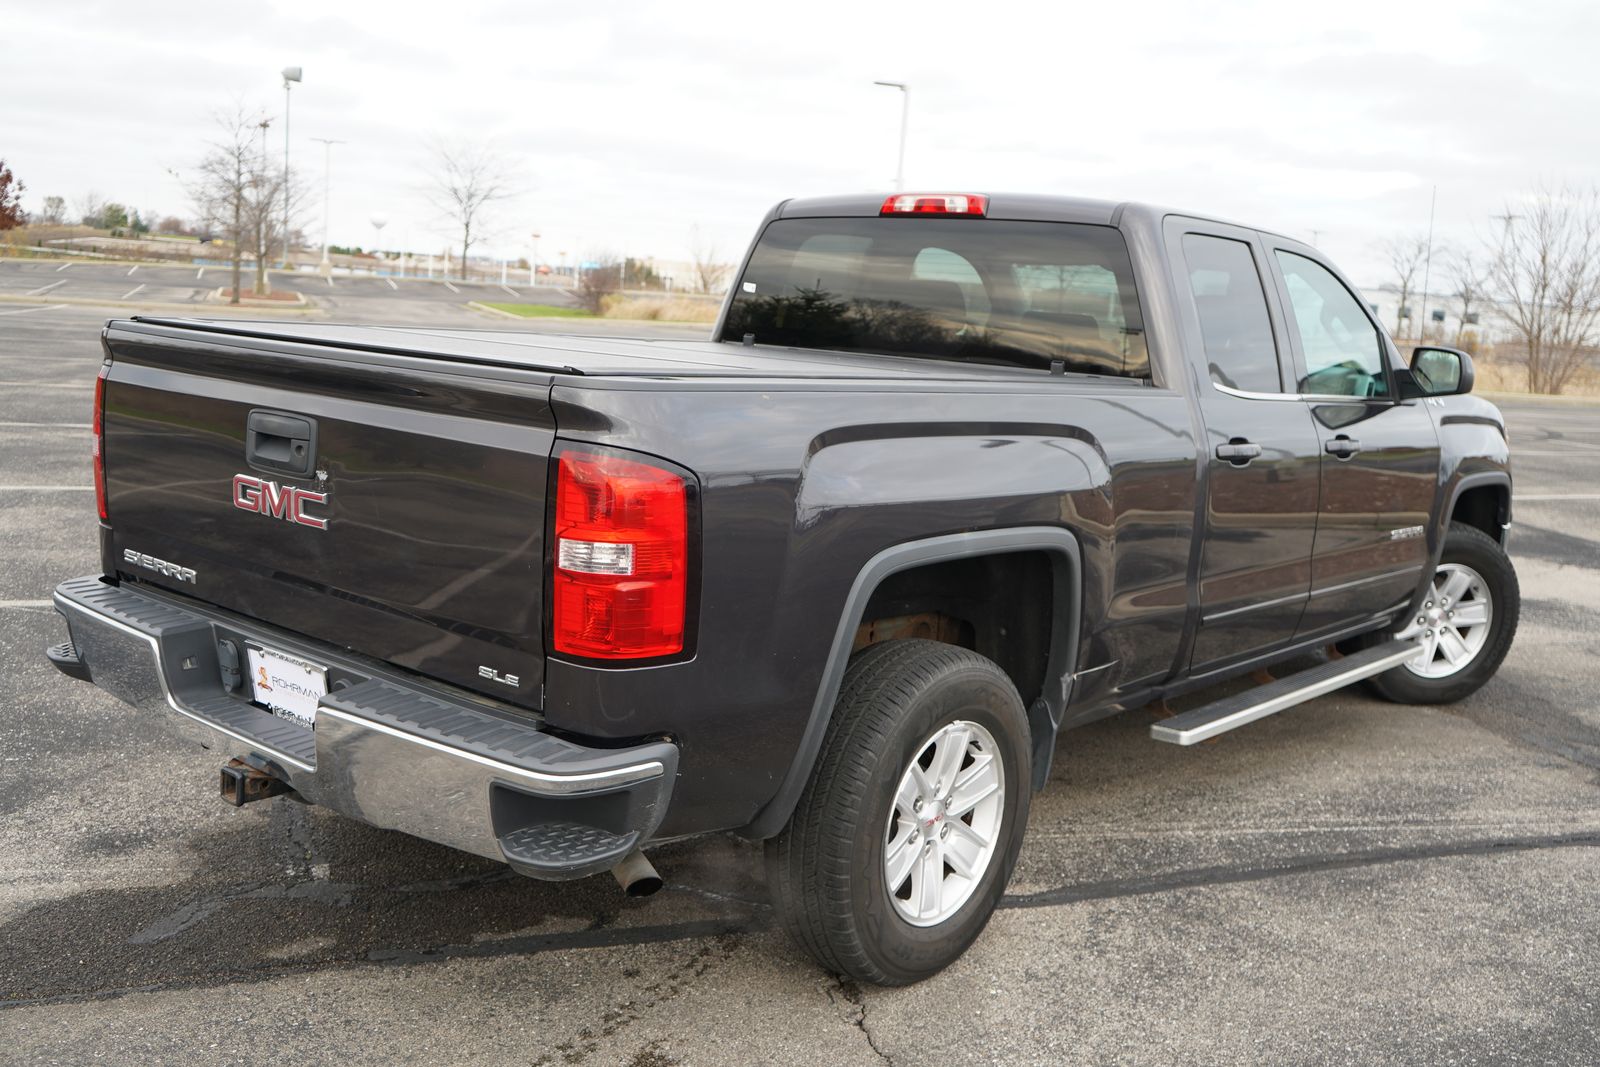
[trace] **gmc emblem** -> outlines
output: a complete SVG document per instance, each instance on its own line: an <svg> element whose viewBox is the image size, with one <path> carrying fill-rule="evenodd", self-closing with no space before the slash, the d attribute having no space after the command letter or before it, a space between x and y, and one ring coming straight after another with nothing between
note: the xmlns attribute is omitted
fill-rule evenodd
<svg viewBox="0 0 1600 1067"><path fill-rule="evenodd" d="M309 490L294 486L281 486L276 482L244 474L236 474L233 479L233 505L239 509L277 518L319 530L327 530L330 520L305 513L307 504L326 504L329 493Z"/></svg>

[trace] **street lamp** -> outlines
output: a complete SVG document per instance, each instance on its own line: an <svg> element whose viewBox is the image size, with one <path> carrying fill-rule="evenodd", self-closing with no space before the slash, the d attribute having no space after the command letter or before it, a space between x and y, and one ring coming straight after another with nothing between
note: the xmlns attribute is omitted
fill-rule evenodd
<svg viewBox="0 0 1600 1067"><path fill-rule="evenodd" d="M324 277L331 277L331 263L329 253L329 220L331 213L331 146L348 142L341 140L316 137L311 139L324 144L325 152L324 229L321 260L319 270Z"/></svg>
<svg viewBox="0 0 1600 1067"><path fill-rule="evenodd" d="M875 85L899 89L902 94L902 111L897 172L895 186L897 192L904 190L904 165L909 107L909 87L906 83L890 81L873 81Z"/></svg>
<svg viewBox="0 0 1600 1067"><path fill-rule="evenodd" d="M538 283L537 280L538 243L541 235L536 232L531 233L532 243L532 258L530 261L530 279L529 283L530 287L536 287Z"/></svg>
<svg viewBox="0 0 1600 1067"><path fill-rule="evenodd" d="M283 249L285 266L289 267L290 183L290 90L292 82L297 83L302 81L302 68L295 66L286 67L281 71L285 93L285 118L284 127L285 141L284 160Z"/></svg>

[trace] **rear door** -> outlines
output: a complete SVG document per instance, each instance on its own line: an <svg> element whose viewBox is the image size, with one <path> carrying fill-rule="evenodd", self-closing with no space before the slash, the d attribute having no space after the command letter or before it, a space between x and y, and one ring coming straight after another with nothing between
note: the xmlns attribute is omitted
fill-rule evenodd
<svg viewBox="0 0 1600 1067"><path fill-rule="evenodd" d="M1411 597L1431 557L1425 535L1438 486L1440 457L1436 428L1420 400L1397 400L1392 368L1396 355L1369 308L1334 270L1307 247L1268 236L1274 282L1285 306L1298 389L1320 436L1321 499L1313 557L1311 594L1299 636L1308 637L1358 623Z"/></svg>
<svg viewBox="0 0 1600 1067"><path fill-rule="evenodd" d="M1319 438L1306 407L1285 389L1289 364L1283 326L1267 296L1262 247L1253 232L1213 223L1171 217L1167 224L1167 241L1177 280L1189 298L1180 301L1190 367L1206 430L1206 501L1200 563L1200 622L1191 653L1191 668L1200 672L1287 645L1298 626L1311 585L1311 560L1318 504Z"/></svg>

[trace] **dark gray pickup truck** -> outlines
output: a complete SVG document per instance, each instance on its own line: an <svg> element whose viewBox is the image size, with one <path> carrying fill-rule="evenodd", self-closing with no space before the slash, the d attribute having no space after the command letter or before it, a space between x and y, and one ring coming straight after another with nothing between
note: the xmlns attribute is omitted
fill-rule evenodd
<svg viewBox="0 0 1600 1067"><path fill-rule="evenodd" d="M1503 549L1512 504L1507 441L1499 411L1471 395L1472 361L1453 349L1418 349L1406 364L1351 285L1311 247L1267 232L1147 206L1037 196L916 195L788 200L765 218L709 341L134 318L107 325L94 417L101 572L63 582L54 598L71 634L49 658L209 748L233 804L284 795L504 862L535 879L568 879L610 870L634 893L660 885L643 846L718 830L765 840L770 891L790 933L826 967L875 983L911 983L947 965L977 937L1004 890L1062 730L1295 658L1313 666L1155 723L1154 739L1188 745L1361 679L1396 702L1454 701L1482 686L1503 660L1517 627L1518 583Z"/></svg>

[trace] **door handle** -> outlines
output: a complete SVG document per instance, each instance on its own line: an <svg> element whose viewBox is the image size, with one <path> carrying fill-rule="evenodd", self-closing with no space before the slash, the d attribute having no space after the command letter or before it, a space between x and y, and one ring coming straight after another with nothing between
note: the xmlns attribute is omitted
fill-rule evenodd
<svg viewBox="0 0 1600 1067"><path fill-rule="evenodd" d="M305 477L312 472L316 458L316 423L311 418L257 409L248 414L246 432L246 460L251 466L275 472Z"/></svg>
<svg viewBox="0 0 1600 1067"><path fill-rule="evenodd" d="M1258 444L1253 443L1241 438L1233 438L1228 443L1216 445L1215 454L1218 459L1225 460L1236 466L1246 466L1252 460L1262 455L1262 447Z"/></svg>
<svg viewBox="0 0 1600 1067"><path fill-rule="evenodd" d="M1340 459L1348 459L1361 451L1360 441L1341 434L1325 442L1325 451L1330 454Z"/></svg>

